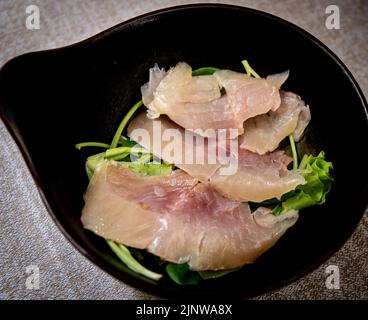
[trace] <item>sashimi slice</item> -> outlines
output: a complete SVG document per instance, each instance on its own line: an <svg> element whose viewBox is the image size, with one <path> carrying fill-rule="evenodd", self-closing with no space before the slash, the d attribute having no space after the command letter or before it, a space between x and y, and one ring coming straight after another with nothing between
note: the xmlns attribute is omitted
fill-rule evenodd
<svg viewBox="0 0 368 320"><path fill-rule="evenodd" d="M132 140L136 141L145 148L151 151L157 156L167 162L172 163L200 181L208 181L217 191L226 196L233 199L258 202L275 197L279 197L301 184L306 182L298 170L288 170L287 165L291 162L291 158L285 155L283 151L279 151L262 155L248 151L239 147L237 140L231 140L227 143L235 144L234 148L225 146L226 150L219 151L223 148L216 139L209 139L201 137L185 130L171 121L166 116L154 120L148 119L145 113L140 113L130 124L128 128L128 135ZM199 151L204 151L204 157L202 162L194 161L188 162L185 156L191 149L194 156L191 160L198 160L195 156ZM171 141L167 141L162 137L169 129L177 137ZM177 157L171 157L170 152L176 148ZM189 142L185 137L187 133L194 139ZM159 126L163 132L154 132L154 128ZM204 144L198 146L198 141L202 140ZM159 150L155 150L155 146L160 146ZM214 159L207 155L216 155ZM236 170L229 171L230 166ZM228 157L222 157L225 153ZM167 149L169 145L173 147ZM143 139L139 137L147 137Z"/></svg>
<svg viewBox="0 0 368 320"><path fill-rule="evenodd" d="M85 196L85 206L82 213L83 226L101 236L135 248L145 249L167 261L178 263L188 263L191 270L216 270L234 268L250 263L275 244L285 231L295 223L298 217L297 211L292 211L275 218L268 209L260 208L252 215L247 204L224 198L206 183L201 183L180 170L176 170L169 176L154 177L144 176L116 163L106 161L99 165L91 181Z"/></svg>
<svg viewBox="0 0 368 320"><path fill-rule="evenodd" d="M148 118L145 112L143 112L131 121L128 127L128 136L132 139L151 152L158 158L170 163L174 164L194 177L204 181L208 180L221 166L217 158L217 146L216 139L206 138L197 135L190 131L184 129L173 122L165 116L153 120ZM209 158L212 154L213 161Z"/></svg>
<svg viewBox="0 0 368 320"><path fill-rule="evenodd" d="M172 120L184 128L190 130L202 129L200 135L207 136L206 130L231 129L237 129L239 136L243 131L243 122L249 118L277 109L280 104L279 88L274 83L280 82L263 79L256 79L244 74L226 70L216 71L213 75L197 76L192 77L192 69L188 64L181 62L167 72L156 66L150 70L150 81L142 87L143 102L147 106L149 117L153 119L165 114ZM221 95L221 88L225 89L225 94Z"/></svg>
<svg viewBox="0 0 368 320"><path fill-rule="evenodd" d="M201 119L200 117L202 112L217 111L220 107L220 111L226 113L227 104L220 102L214 101L222 96L216 79L211 75L192 77L192 69L187 63L178 63L176 67L169 70L157 85L157 80L162 74L162 70L157 67L150 69L150 77L149 82L142 87L143 102L149 109L148 115L152 118L156 118L161 114L165 114L184 127L188 126L194 126L190 128L201 128ZM194 109L198 112L189 112ZM174 109L174 103L177 107ZM153 99L149 99L152 95Z"/></svg>
<svg viewBox="0 0 368 320"><path fill-rule="evenodd" d="M153 68L150 68L149 73L149 80L146 84L141 87L142 97L143 103L146 105L150 104L153 100L154 98L153 94L157 87L161 81L166 75L166 71L162 68L160 68L156 63Z"/></svg>
<svg viewBox="0 0 368 320"><path fill-rule="evenodd" d="M297 125L293 133L294 138L296 142L300 141L303 135L305 130L309 123L311 119L311 114L310 109L308 105L306 105L301 107L301 111L299 115Z"/></svg>
<svg viewBox="0 0 368 320"><path fill-rule="evenodd" d="M229 70L220 70L213 73L219 83L220 87L224 88L234 114L241 123L248 119L267 112L271 110L276 110L280 105L280 101L279 88L273 85L272 81L265 79L259 79L253 78L244 73L240 73Z"/></svg>
<svg viewBox="0 0 368 320"><path fill-rule="evenodd" d="M281 92L281 106L275 111L271 111L267 114L261 115L247 120L244 124L244 134L239 137L240 145L241 147L259 154L264 154L267 152L273 151L278 147L280 142L290 134L294 132L296 140L300 138L310 119L309 107L305 105L305 104L298 95L290 92Z"/></svg>
<svg viewBox="0 0 368 320"><path fill-rule="evenodd" d="M225 196L243 201L261 202L268 199L275 198L279 198L284 194L296 188L297 186L305 183L305 179L301 175L299 170L288 170L287 165L291 162L291 158L286 155L283 151L277 151L262 155L257 154L244 149L238 149L238 169L236 173L231 175L227 175L223 174L218 170L211 176L210 181L211 186Z"/></svg>

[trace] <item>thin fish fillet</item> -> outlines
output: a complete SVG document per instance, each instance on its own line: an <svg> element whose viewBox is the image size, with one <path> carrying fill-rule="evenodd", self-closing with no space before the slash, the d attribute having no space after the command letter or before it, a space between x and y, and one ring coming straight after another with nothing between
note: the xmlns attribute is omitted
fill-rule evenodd
<svg viewBox="0 0 368 320"><path fill-rule="evenodd" d="M217 191L226 196L233 199L258 202L275 197L280 197L297 186L306 182L298 170L287 170L287 165L291 162L291 158L286 155L281 151L261 155L239 148L237 140L228 141L235 144L235 154L226 150L227 158L221 157L220 148L216 139L207 139L185 130L166 117L162 116L158 119L148 119L145 113L142 113L132 120L128 128L128 136L145 148L151 151L161 159L174 164L192 176L202 181L208 181ZM175 134L176 139L167 142L161 134L154 134L154 126L160 126L163 132L170 130ZM193 161L199 150L204 150L205 158L198 158L204 162L187 162L184 156L188 153L188 150L193 150ZM238 169L231 174L224 174L232 160ZM204 147L196 145L202 138L205 142ZM189 141L184 138L187 133L194 139ZM214 157L206 157L208 153L215 156L214 162L210 162ZM179 156L171 157L170 151ZM155 150L154 146L160 146L159 150Z"/></svg>
<svg viewBox="0 0 368 320"><path fill-rule="evenodd" d="M201 183L180 170L174 171L170 176L148 177L132 171L122 165L106 161L98 167L91 181L85 196L85 204L82 214L83 226L101 236L135 248L145 249L165 260L177 263L188 263L191 270L214 270L234 268L250 263L275 244L285 231L295 223L298 217L297 211L292 211L277 217L273 216L269 209L261 208L251 214L248 204L224 198L206 183Z"/></svg>
<svg viewBox="0 0 368 320"><path fill-rule="evenodd" d="M259 79L253 78L244 73L240 73L229 70L220 70L214 73L214 74L220 86L225 89L228 100L234 114L241 123L248 119L267 112L271 110L277 110L281 102L279 92L279 88L274 85L268 79Z"/></svg>
<svg viewBox="0 0 368 320"><path fill-rule="evenodd" d="M278 147L280 142L290 134L293 133L297 140L299 139L310 120L310 113L309 109L297 94L289 92L281 92L281 106L275 111L271 111L267 114L260 115L256 117L247 120L244 124L244 134L239 137L240 145L241 147L259 154L264 154L267 152L273 151Z"/></svg>
<svg viewBox="0 0 368 320"><path fill-rule="evenodd" d="M217 159L216 152L216 148L217 144L215 139L210 139L199 136L190 131L184 129L177 125L165 116L153 120L148 118L145 112L143 112L131 121L128 127L128 136L132 139L151 152L160 159L174 164L194 177L204 181L208 180L221 166ZM214 154L214 161L211 162L208 155ZM169 135L171 133L172 138L171 140ZM161 132L154 131L159 129Z"/></svg>
<svg viewBox="0 0 368 320"><path fill-rule="evenodd" d="M279 88L270 80L252 78L245 74L226 70L216 71L213 75L197 76L192 77L192 69L188 64L181 62L167 72L156 65L150 69L150 81L142 87L142 99L148 110L149 117L153 119L165 114L172 120L184 128L189 130L202 129L201 135L206 136L206 130L229 129L238 129L238 135L243 132L243 122L249 118L277 109L280 104ZM225 89L226 93L221 95L221 88Z"/></svg>
<svg viewBox="0 0 368 320"><path fill-rule="evenodd" d="M279 198L284 194L294 189L299 185L304 184L305 180L301 175L299 170L288 170L287 165L291 162L291 158L286 155L283 151L277 151L261 155L239 148L238 153L238 169L236 173L232 175L227 175L221 174L219 170L214 173L210 179L210 185L222 194L233 199L244 201L261 202L268 199L275 198Z"/></svg>

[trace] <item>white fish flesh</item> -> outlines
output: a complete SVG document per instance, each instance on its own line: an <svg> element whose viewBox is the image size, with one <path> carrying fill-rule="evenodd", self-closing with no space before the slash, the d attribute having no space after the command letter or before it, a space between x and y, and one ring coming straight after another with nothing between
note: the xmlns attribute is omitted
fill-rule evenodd
<svg viewBox="0 0 368 320"><path fill-rule="evenodd" d="M288 170L287 165L291 162L291 158L286 155L281 151L260 155L244 149L239 148L237 140L232 141L235 145L235 152L224 151L223 154L228 153L228 159L222 159L220 150L222 147L218 144L216 139L207 139L186 131L166 117L162 116L154 120L147 118L146 113L142 113L132 120L128 128L128 135L132 140L137 141L140 145L154 153L157 157L175 165L201 181L208 181L217 191L226 196L233 199L258 202L275 197L280 197L305 181L298 170ZM170 132L177 138L171 140L164 138L164 133L154 133L155 126L161 128L162 132ZM237 169L230 174L225 174L223 169L229 167L231 162ZM190 150L192 150L193 157L188 160L186 156ZM199 151L204 151L204 157L196 158ZM177 155L173 157L169 154L173 151ZM214 159L208 156L214 154ZM185 138L189 133L190 139ZM201 141L205 142L198 146ZM156 150L155 146L161 147Z"/></svg>
<svg viewBox="0 0 368 320"><path fill-rule="evenodd" d="M181 62L167 72L157 66L150 70L150 81L141 88L143 101L148 109L148 116L153 119L165 114L172 120L184 128L190 130L200 129L203 136L207 136L206 130L231 129L238 129L238 135L243 134L243 122L249 118L277 109L280 105L279 89L276 85L280 82L266 79L255 79L243 73L239 73L228 70L219 70L212 75L192 76L192 69L188 64ZM225 94L221 95L221 88L225 89Z"/></svg>
<svg viewBox="0 0 368 320"><path fill-rule="evenodd" d="M239 202L225 198L210 187L208 183L201 183L180 170L176 170L169 176L152 177L142 175L114 162L105 161L98 166L87 190L82 216L83 226L101 236L134 248L145 249L167 261L178 263L188 263L191 270L218 270L238 267L252 262L264 252L273 246L286 230L294 224L298 217L297 211L291 211L275 218L268 209L262 208L251 214L248 204Z"/></svg>
<svg viewBox="0 0 368 320"><path fill-rule="evenodd" d="M289 92L281 92L281 106L275 111L271 111L267 114L260 115L256 117L247 120L244 124L244 134L239 137L240 145L241 147L259 154L264 154L268 152L273 151L278 147L280 142L290 134L293 133L296 141L299 140L310 120L310 113L309 109L297 94Z"/></svg>

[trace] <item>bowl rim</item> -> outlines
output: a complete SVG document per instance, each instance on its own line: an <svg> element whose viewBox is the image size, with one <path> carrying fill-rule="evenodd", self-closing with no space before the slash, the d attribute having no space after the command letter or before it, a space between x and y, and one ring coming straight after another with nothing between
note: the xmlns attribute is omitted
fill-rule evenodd
<svg viewBox="0 0 368 320"><path fill-rule="evenodd" d="M172 6L148 12L142 14L131 18L80 41L65 46L43 50L28 52L10 59L0 68L0 77L9 64L25 56L41 53L62 51L62 50L81 45L97 40L139 21L144 21L150 18L153 20L158 16L194 9L222 9L240 11L264 17L286 26L316 45L328 55L343 72L353 87L355 92L364 108L366 124L368 125L368 105L363 93L353 75L337 55L316 37L295 24L275 15L255 9L243 6L219 3L196 3L182 5ZM131 275L119 269L102 257L85 249L70 233L67 224L59 220L54 212L53 208L44 192L45 188L40 178L20 133L7 117L5 114L5 108L0 103L0 117L17 145L28 168L34 181L41 199L53 221L64 236L79 252L101 270L116 279L147 293L167 298L191 296L212 296L219 293L213 293L209 295L204 293L186 292L179 289L172 289L160 287L152 283L148 280L141 280L141 277ZM364 197L361 209L361 216L351 228L344 235L336 245L332 248L322 258L318 259L298 273L292 276L270 285L259 289L252 290L251 294L238 291L234 293L234 297L253 297L268 293L286 286L310 273L331 257L336 252L342 247L345 242L349 239L361 220L364 214L368 204L368 183L364 191Z"/></svg>

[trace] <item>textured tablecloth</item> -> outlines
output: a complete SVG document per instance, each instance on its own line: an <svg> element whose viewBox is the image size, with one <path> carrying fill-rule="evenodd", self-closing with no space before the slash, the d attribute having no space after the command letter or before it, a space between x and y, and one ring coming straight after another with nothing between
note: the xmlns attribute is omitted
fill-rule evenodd
<svg viewBox="0 0 368 320"><path fill-rule="evenodd" d="M52 221L41 200L34 183L17 147L0 120L0 299L153 299L154 297L118 281L95 266L78 252L64 237ZM25 52L57 47L79 41L134 16L160 8L187 3L194 3L192 1L124 0L93 1L81 0L71 1L43 0L0 0L0 66L10 59ZM223 1L223 2L256 8L277 15L298 25L316 36L337 54L350 69L367 97L368 95L368 1L363 0L343 1L306 1L276 1L255 0L251 1ZM312 273L284 288L264 295L257 298L264 299L368 299L368 220L366 214L349 241L329 260ZM341 19L340 30L330 30L325 27L326 7L331 4L339 5ZM32 3L40 8L40 29L31 31L25 27L26 7ZM340 271L340 289L336 290L326 288L326 268L330 265L337 265ZM38 290L27 289L26 284L27 276L26 268L31 265L39 266L40 281ZM367 137L361 137L366 148Z"/></svg>

